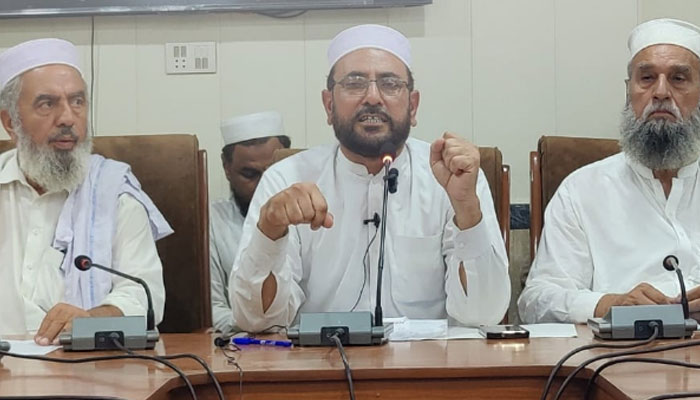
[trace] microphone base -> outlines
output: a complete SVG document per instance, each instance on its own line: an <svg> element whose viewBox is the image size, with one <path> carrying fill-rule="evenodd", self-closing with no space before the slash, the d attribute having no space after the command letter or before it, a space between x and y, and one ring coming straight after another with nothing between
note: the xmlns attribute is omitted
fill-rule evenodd
<svg viewBox="0 0 700 400"><path fill-rule="evenodd" d="M637 340L650 338L654 330L648 324L653 321L657 323L659 327L658 339L669 338L683 338L691 336L697 327L697 322L692 319L685 319L682 305L678 304L665 305L613 306L604 318L588 318L588 324L597 338L608 340Z"/></svg>
<svg viewBox="0 0 700 400"><path fill-rule="evenodd" d="M10 352L11 346L9 342L4 341L0 340L0 351ZM0 359L2 359L3 355L1 353L0 355Z"/></svg>
<svg viewBox="0 0 700 400"><path fill-rule="evenodd" d="M373 318L371 312L329 312L327 313L301 313L298 325L293 326L288 329L287 335L294 345L299 346L336 346L330 337L337 333L343 345L380 345L386 342L389 334L393 328L393 325L379 326L373 326Z"/></svg>
<svg viewBox="0 0 700 400"><path fill-rule="evenodd" d="M114 343L115 338L123 347L133 350L153 349L159 338L159 334L156 330L146 331L146 319L141 316L120 317L77 318L73 320L71 333L64 333L59 336L59 341L65 351L121 350Z"/></svg>

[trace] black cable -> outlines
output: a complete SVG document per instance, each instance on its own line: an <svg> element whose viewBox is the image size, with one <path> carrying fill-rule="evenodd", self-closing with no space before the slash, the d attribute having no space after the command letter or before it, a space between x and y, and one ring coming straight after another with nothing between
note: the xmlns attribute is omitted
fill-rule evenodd
<svg viewBox="0 0 700 400"><path fill-rule="evenodd" d="M584 400L588 399L594 383L597 377L607 368L617 364L632 362L658 364L678 366L695 369L700 369L700 364L682 361L661 359L657 358L637 357L625 357L627 358L614 359L603 364L597 368L589 379L584 394Z"/></svg>
<svg viewBox="0 0 700 400"><path fill-rule="evenodd" d="M43 356L18 354L5 351L0 351L0 354L8 357L51 362L67 364L77 364L102 361L113 360L138 359L155 361L166 365L175 371L185 382L193 399L197 399L193 386L184 373L175 365L165 360L159 360L154 357L134 354L88 357L77 359L62 359Z"/></svg>
<svg viewBox="0 0 700 400"><path fill-rule="evenodd" d="M276 325L271 325L259 331L232 330L228 331L217 338L222 338L228 342L231 338L238 334L245 333L249 335L263 334L272 333L280 333L278 332L269 332L273 329L283 330L286 335L288 327L283 325L275 324ZM220 347L225 343L221 342L223 343L217 347Z"/></svg>
<svg viewBox="0 0 700 400"><path fill-rule="evenodd" d="M360 293L359 293L355 303L351 309L351 312L355 310L361 299L368 279L368 272L369 274L367 260L371 246L376 238L377 234L379 230L379 226L375 224L375 231L373 236L367 246L363 256L363 281Z"/></svg>
<svg viewBox="0 0 700 400"><path fill-rule="evenodd" d="M181 359L186 358L191 359L195 361L202 366L209 376L213 383L218 396L220 400L225 400L225 396L218 380L213 372L207 363L197 355L189 353L183 353L179 354L160 356L153 356L160 359L169 360ZM128 354L136 354L132 350L122 346L120 342L115 339L113 339L117 347Z"/></svg>
<svg viewBox="0 0 700 400"><path fill-rule="evenodd" d="M220 346L221 351L227 359L227 363L237 368L239 372L239 399L243 399L243 370L238 363L235 356L235 351L241 351L240 347L232 343L225 346ZM227 351L229 351L234 354L228 354Z"/></svg>
<svg viewBox="0 0 700 400"><path fill-rule="evenodd" d="M342 343L339 336L345 330L339 329L340 332L336 331L333 335L328 338L334 342L341 356L342 361L344 365L346 378L347 379L350 398L351 400L355 400L354 387L352 377L352 372Z"/></svg>
<svg viewBox="0 0 700 400"><path fill-rule="evenodd" d="M546 400L554 380L559 371L567 360L580 352L592 349L600 348L623 349L638 347L651 343L655 339L651 337L640 342L622 344L602 343L591 344L578 347L563 356L551 371L542 394L539 400Z"/></svg>
<svg viewBox="0 0 700 400"><path fill-rule="evenodd" d="M677 393L674 393L655 396L648 399L646 400L657 400L674 399L683 398L700 397L700 392L681 392Z"/></svg>
<svg viewBox="0 0 700 400"><path fill-rule="evenodd" d="M678 344L674 344L662 346L658 346L651 348L625 351L602 355L591 358L582 363L568 375L560 387L555 397L555 400L559 399L569 382L584 368L593 362L608 358L650 353L676 349L692 347L700 345L700 340L696 340L694 341L688 341ZM654 326L654 336L658 336L658 326Z"/></svg>
<svg viewBox="0 0 700 400"><path fill-rule="evenodd" d="M172 363L164 359L157 356L152 356L143 354L135 353L129 349L124 346L118 339L112 337L112 342L115 346L121 350L126 352L130 356L135 358L149 360L158 362L164 364L172 369L182 378L191 394L193 400L197 400L197 396L193 386L191 382L184 372L180 368L176 366Z"/></svg>
<svg viewBox="0 0 700 400"><path fill-rule="evenodd" d="M158 356L158 358L169 360L188 358L193 360L200 364L205 370L214 384L219 400L225 400L222 388L217 378L214 373L206 362L198 356L194 354L188 353L180 354L162 356Z"/></svg>

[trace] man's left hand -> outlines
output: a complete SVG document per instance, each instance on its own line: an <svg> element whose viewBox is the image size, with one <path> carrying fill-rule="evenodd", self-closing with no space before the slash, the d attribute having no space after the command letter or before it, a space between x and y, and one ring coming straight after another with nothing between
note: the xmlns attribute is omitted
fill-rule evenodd
<svg viewBox="0 0 700 400"><path fill-rule="evenodd" d="M433 142L431 146L430 162L432 171L437 180L445 189L455 211L455 223L460 230L469 229L479 223L482 217L479 200L476 191L476 186L480 163L480 156L478 147L453 133L445 132L442 137Z"/></svg>
<svg viewBox="0 0 700 400"><path fill-rule="evenodd" d="M73 318L86 317L90 317L89 312L80 308L64 303L59 303L50 309L44 318L34 339L37 344L42 345L58 344L58 336L63 330L70 330Z"/></svg>

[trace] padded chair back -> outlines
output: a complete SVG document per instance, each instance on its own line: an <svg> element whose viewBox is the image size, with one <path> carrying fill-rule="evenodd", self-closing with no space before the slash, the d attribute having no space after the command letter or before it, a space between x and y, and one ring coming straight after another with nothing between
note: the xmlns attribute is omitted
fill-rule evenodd
<svg viewBox="0 0 700 400"><path fill-rule="evenodd" d="M534 258L544 222L544 210L564 178L577 169L591 163L620 152L618 140L610 139L550 136L542 136L538 143L538 152L530 152L531 190L531 209L530 248L531 260Z"/></svg>
<svg viewBox="0 0 700 400"><path fill-rule="evenodd" d="M175 233L157 242L157 249L162 262L166 293L165 316L159 327L160 332L191 332L211 326L211 311L209 267L209 227L206 152L199 149L197 137L193 135L142 135L138 136L94 136L94 152L103 156L128 163L144 189L173 228ZM13 142L0 140L0 152L13 148Z"/></svg>

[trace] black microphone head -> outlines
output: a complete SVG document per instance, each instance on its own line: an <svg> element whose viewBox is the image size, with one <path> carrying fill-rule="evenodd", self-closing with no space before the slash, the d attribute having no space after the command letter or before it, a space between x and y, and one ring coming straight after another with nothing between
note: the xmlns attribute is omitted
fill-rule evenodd
<svg viewBox="0 0 700 400"><path fill-rule="evenodd" d="M92 266L92 261L88 256L82 255L78 255L80 256L76 257L74 263L76 267L77 268L82 271L86 271L90 269Z"/></svg>
<svg viewBox="0 0 700 400"><path fill-rule="evenodd" d="M675 271L678 264L678 260L676 256L672 255L669 255L663 259L663 266L666 270L671 271Z"/></svg>
<svg viewBox="0 0 700 400"><path fill-rule="evenodd" d="M388 141L383 143L380 149L381 158L384 163L392 163L396 157L396 153L397 147L392 141Z"/></svg>

